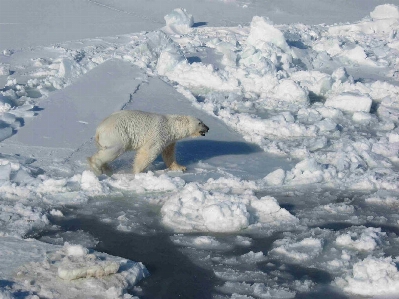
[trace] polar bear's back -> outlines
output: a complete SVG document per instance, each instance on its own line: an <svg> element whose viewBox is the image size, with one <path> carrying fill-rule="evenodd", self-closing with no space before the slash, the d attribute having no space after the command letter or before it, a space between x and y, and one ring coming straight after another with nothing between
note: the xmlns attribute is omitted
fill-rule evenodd
<svg viewBox="0 0 399 299"><path fill-rule="evenodd" d="M108 147L117 143L120 144L122 143L125 149L137 149L150 140L159 138L159 133L162 132L162 128L167 121L165 116L158 114L134 110L122 110L112 114L99 125L96 132L96 138L100 147Z"/></svg>

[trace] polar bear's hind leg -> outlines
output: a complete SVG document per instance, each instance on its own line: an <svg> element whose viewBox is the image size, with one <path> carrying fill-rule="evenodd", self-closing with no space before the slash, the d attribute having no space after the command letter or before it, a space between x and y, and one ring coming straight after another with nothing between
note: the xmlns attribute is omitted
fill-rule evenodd
<svg viewBox="0 0 399 299"><path fill-rule="evenodd" d="M97 175L98 175L102 174L101 165L101 161L97 161L99 160L95 159L94 154L92 157L88 157L87 160L89 164L91 170Z"/></svg>
<svg viewBox="0 0 399 299"><path fill-rule="evenodd" d="M164 162L169 169L175 171L186 171L187 168L184 166L180 165L176 162L175 155L175 143L172 143L166 147L162 152L162 157L164 161Z"/></svg>
<svg viewBox="0 0 399 299"><path fill-rule="evenodd" d="M102 148L95 154L91 157L87 158L90 166L93 171L94 172L98 175L109 171L110 169L107 163L112 161L114 160L123 153L124 153L124 148L121 146L114 146L112 147Z"/></svg>

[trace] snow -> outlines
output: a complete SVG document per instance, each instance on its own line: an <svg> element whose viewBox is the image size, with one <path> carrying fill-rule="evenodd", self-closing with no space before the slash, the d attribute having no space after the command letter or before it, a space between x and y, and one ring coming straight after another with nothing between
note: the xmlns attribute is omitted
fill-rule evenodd
<svg viewBox="0 0 399 299"><path fill-rule="evenodd" d="M114 274L118 272L119 268L119 264L115 262L109 262L98 260L94 255L88 255L88 250L79 245L74 245L70 246L66 242L66 257L62 260L61 264L58 268L58 275L61 279L68 280L72 280L82 278L93 277L97 278Z"/></svg>
<svg viewBox="0 0 399 299"><path fill-rule="evenodd" d="M353 93L344 93L327 99L324 106L340 109L344 111L353 112L365 112L369 113L372 103L372 99L368 97Z"/></svg>
<svg viewBox="0 0 399 299"><path fill-rule="evenodd" d="M116 174L111 177L107 182L110 186L116 188L120 190L131 191L138 193L150 192L173 191L177 191L180 187L184 186L185 182L179 177L173 178L163 174L157 176L152 172L150 171L146 173L142 173L135 175L131 175L127 174L121 175Z"/></svg>
<svg viewBox="0 0 399 299"><path fill-rule="evenodd" d="M217 180L209 179L205 184L191 183L185 185L183 189L166 200L161 210L162 220L164 224L178 232L195 231L204 232L233 232L254 227L266 226L270 229L285 225L295 225L299 220L283 208L281 208L275 198L268 196L257 198L250 189L258 190L259 186L252 186L246 182L243 182L236 179L230 180L222 178Z"/></svg>
<svg viewBox="0 0 399 299"><path fill-rule="evenodd" d="M273 254L281 255L285 256L291 260L295 262L304 262L313 259L321 253L322 249L322 245L321 240L313 238L306 238L301 241L296 243L290 244L286 244L288 240L282 240L282 242L276 242L279 246L273 249L270 253Z"/></svg>
<svg viewBox="0 0 399 299"><path fill-rule="evenodd" d="M265 182L269 185L282 185L284 181L285 177L285 171L282 169L278 169L270 173L264 178Z"/></svg>
<svg viewBox="0 0 399 299"><path fill-rule="evenodd" d="M280 48L286 52L289 51L289 47L286 41L282 32L278 29L274 27L272 22L262 17L254 16L251 22L250 27L250 31L246 41L248 45L252 46L258 49L262 49L265 43L270 43L275 45Z"/></svg>
<svg viewBox="0 0 399 299"><path fill-rule="evenodd" d="M225 196L219 193L215 194L211 194L194 183L190 183L179 194L166 201L162 208L163 221L165 225L175 228L178 231L202 231L225 232L237 231L248 227L249 223L249 214L244 204L240 203L243 199L234 198L233 196Z"/></svg>
<svg viewBox="0 0 399 299"><path fill-rule="evenodd" d="M283 288L279 289L274 289L269 287L262 283L255 283L251 285L244 283L236 283L229 282L219 288L222 292L233 293L232 298L251 298L253 296L257 297L264 296L274 298L295 298L295 293L290 291Z"/></svg>
<svg viewBox="0 0 399 299"><path fill-rule="evenodd" d="M357 250L362 251L371 251L375 249L381 241L379 235L381 235L381 228L373 228L371 227L366 229L362 232L360 236L356 233L350 233L338 236L335 242L340 246ZM358 239L354 241L352 238Z"/></svg>
<svg viewBox="0 0 399 299"><path fill-rule="evenodd" d="M228 249L232 247L230 245L219 242L216 238L208 236L200 236L191 238L187 238L183 236L185 235L180 234L176 234L172 239L173 242L178 245L185 246L190 246L201 249L221 249L219 250Z"/></svg>
<svg viewBox="0 0 399 299"><path fill-rule="evenodd" d="M81 294L98 298L130 298L145 291L145 284L136 286L149 275L144 263L95 251L101 241L86 231L66 231L54 237L39 237L42 233L59 229L54 223L58 218L68 221L70 213L90 216L118 232L141 235L152 234L167 235L173 246L191 262L217 276L212 285L220 298L282 298L334 296L337 292L346 296L395 296L399 294L397 215L398 199L399 125L398 51L399 3L386 4L380 1L354 1L350 3L310 0L300 4L288 0L275 3L260 1L122 1L48 2L40 12L36 0L20 3L1 2L0 51L0 298L14 298L25 292L31 298L80 298ZM130 171L133 154L123 155L112 163L109 175L97 176L87 168L86 158L95 151L93 136L97 124L111 113L123 109L137 109L160 113L191 114L203 120L211 129L206 137L178 142L176 159L189 168L186 173L167 171L159 158L144 173L132 175ZM163 230L150 226L159 221ZM172 267L162 271L173 273Z"/></svg>
<svg viewBox="0 0 399 299"><path fill-rule="evenodd" d="M43 262L29 263L20 268L17 274L17 281L22 284L23 288L36 293L40 296L55 298L60 294L68 291L70 296L77 296L83 291L88 290L93 294L102 298L107 298L111 296L115 296L119 297L124 296L125 289L133 285L147 274L145 267L140 263L135 263L131 261L113 257L102 254L96 254L88 253L88 250L84 248L78 248L79 246L66 243L63 248L50 254L46 255ZM29 279L32 279L36 276L36 282L34 286L29 286ZM59 278L70 281L68 284L58 283ZM82 282L72 282L72 281L80 278L87 278ZM17 285L12 287L16 289Z"/></svg>
<svg viewBox="0 0 399 299"><path fill-rule="evenodd" d="M366 257L367 258L353 265L352 273L341 279L336 281L337 284L349 293L371 296L394 295L398 294L398 285L399 277L397 268L391 257L383 258Z"/></svg>
<svg viewBox="0 0 399 299"><path fill-rule="evenodd" d="M166 27L170 30L179 34L185 34L189 32L191 27L194 25L194 19L192 15L187 13L187 11L183 8L178 8L173 10L170 14L167 14L164 18L166 23Z"/></svg>
<svg viewBox="0 0 399 299"><path fill-rule="evenodd" d="M388 19L393 18L398 19L399 17L399 12L398 8L394 5L390 4L386 4L384 5L380 5L375 8L371 13L370 11L370 17L375 20Z"/></svg>

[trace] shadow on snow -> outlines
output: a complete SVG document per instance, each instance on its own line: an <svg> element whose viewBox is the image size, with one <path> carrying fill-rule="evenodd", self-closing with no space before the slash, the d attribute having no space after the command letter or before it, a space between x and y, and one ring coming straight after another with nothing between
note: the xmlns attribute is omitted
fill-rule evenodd
<svg viewBox="0 0 399 299"><path fill-rule="evenodd" d="M258 146L243 142L230 142L224 141L206 140L202 140L195 139L176 143L176 151L177 159L184 164L188 164L197 162L201 160L205 160L216 157L220 156L231 155L245 155L261 151L261 150Z"/></svg>
<svg viewBox="0 0 399 299"><path fill-rule="evenodd" d="M191 139L193 140L188 140L177 142L176 147L176 159L178 163L187 166L198 162L207 160L215 157L231 155L246 155L262 151L258 146L243 142L231 141L233 142L223 141L207 140ZM113 173L117 173L122 170L130 171L131 164L134 162L134 155L131 153L126 153L111 163ZM158 163L163 161L160 154L154 163Z"/></svg>

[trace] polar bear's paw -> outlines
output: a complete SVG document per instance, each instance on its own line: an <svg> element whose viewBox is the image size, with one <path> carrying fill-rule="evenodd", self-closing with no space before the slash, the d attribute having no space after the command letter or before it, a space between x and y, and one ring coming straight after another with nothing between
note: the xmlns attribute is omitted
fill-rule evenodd
<svg viewBox="0 0 399 299"><path fill-rule="evenodd" d="M173 162L169 167L170 170L175 171L181 171L183 172L187 170L188 169L184 166L180 165L175 162Z"/></svg>
<svg viewBox="0 0 399 299"><path fill-rule="evenodd" d="M110 176L112 175L112 169L109 165L105 163L105 164L102 165L101 169L102 173L107 175Z"/></svg>
<svg viewBox="0 0 399 299"><path fill-rule="evenodd" d="M87 160L89 164L91 170L97 175L101 175L103 172L102 167L99 167L95 162L93 158L94 157L88 157Z"/></svg>

